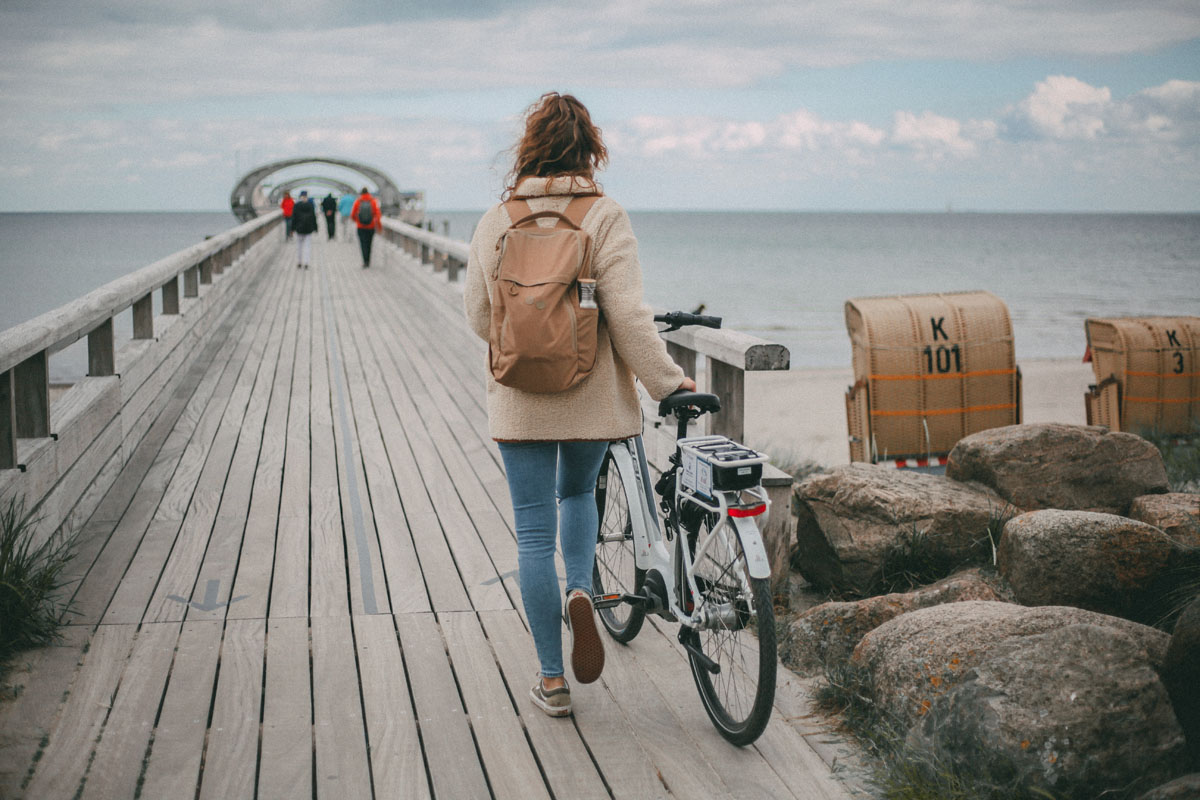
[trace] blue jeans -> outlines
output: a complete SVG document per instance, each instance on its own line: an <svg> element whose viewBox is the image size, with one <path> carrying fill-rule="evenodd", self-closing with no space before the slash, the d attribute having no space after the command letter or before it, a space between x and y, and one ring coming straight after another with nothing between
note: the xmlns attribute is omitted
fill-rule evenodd
<svg viewBox="0 0 1200 800"><path fill-rule="evenodd" d="M524 608L536 645L542 677L557 677L563 675L561 631L561 601L554 561L556 538L560 538L566 573L566 592L580 589L591 595L592 575L598 525L594 488L608 442L500 442L499 447L505 466L515 518L518 548L519 580Z"/></svg>

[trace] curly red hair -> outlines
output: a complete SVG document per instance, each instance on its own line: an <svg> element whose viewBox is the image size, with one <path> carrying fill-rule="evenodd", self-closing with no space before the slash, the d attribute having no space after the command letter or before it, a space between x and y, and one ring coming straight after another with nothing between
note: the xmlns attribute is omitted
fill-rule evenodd
<svg viewBox="0 0 1200 800"><path fill-rule="evenodd" d="M589 180L607 163L608 153L601 137L601 130L592 123L589 112L583 104L572 95L549 92L542 96L525 111L525 132L514 148L514 161L504 193L506 199L512 196L521 180L527 177L574 176Z"/></svg>

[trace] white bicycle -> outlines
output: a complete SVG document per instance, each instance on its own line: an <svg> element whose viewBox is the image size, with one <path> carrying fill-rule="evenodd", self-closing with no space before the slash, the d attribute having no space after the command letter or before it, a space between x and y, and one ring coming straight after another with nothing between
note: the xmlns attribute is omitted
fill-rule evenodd
<svg viewBox="0 0 1200 800"><path fill-rule="evenodd" d="M767 726L774 697L776 670L776 640L769 577L769 561L756 520L764 519L770 503L760 481L765 456L721 436L687 437L688 420L721 410L718 396L680 390L660 402L659 414L677 419L676 449L654 488L660 499L656 506L641 436L611 443L598 478L596 496L600 519L593 583L594 602L604 627L617 642L628 643L641 631L647 612L679 624L678 640L686 650L694 679L708 715L722 736L739 747L754 742ZM676 312L654 317L670 331L685 325L720 326L720 319Z"/></svg>

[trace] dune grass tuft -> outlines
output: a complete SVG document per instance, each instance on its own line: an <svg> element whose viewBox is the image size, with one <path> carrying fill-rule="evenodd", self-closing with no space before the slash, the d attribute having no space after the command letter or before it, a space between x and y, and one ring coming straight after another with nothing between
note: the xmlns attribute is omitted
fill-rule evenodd
<svg viewBox="0 0 1200 800"><path fill-rule="evenodd" d="M38 517L26 510L22 499L14 497L0 503L0 675L4 674L7 664L14 655L24 650L49 644L58 638L62 619L66 609L57 593L64 584L64 571L74 552L73 541L60 531L35 545Z"/></svg>

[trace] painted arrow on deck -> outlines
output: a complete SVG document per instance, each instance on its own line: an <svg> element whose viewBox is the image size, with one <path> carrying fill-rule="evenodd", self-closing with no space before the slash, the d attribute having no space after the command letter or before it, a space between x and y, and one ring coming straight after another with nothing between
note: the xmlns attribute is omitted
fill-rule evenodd
<svg viewBox="0 0 1200 800"><path fill-rule="evenodd" d="M202 602L190 601L185 598L174 595L168 595L167 598L178 602L187 604L200 611L212 611L247 597L248 595L238 596L227 601L217 602L220 580L207 580L204 599Z"/></svg>

